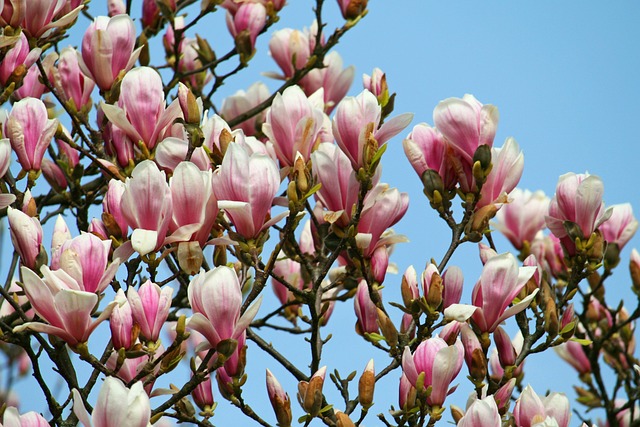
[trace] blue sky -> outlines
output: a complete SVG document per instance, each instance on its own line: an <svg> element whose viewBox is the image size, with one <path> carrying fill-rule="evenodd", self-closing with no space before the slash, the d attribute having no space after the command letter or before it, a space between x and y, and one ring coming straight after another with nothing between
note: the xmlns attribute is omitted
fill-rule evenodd
<svg viewBox="0 0 640 427"><path fill-rule="evenodd" d="M559 174L588 171L603 178L606 204L631 202L638 216L640 212L640 196L635 186L640 182L640 134L635 130L640 116L640 82L637 75L640 68L640 3L631 1L611 2L483 2L467 1L445 2L415 0L371 1L368 16L344 37L336 49L347 63L356 66L356 79L350 95L361 92L360 76L378 66L386 72L391 91L396 92L396 113L415 112L414 125L424 121L433 125L432 110L440 100L471 93L484 103L496 104L501 113L495 145L500 147L507 136L514 136L525 154L525 168L520 187L541 191L552 197ZM409 193L411 200L407 216L394 228L412 241L398 246L392 257L402 273L412 263L420 273L429 258L441 259L451 236L447 228L429 208L419 180L405 158L401 143L408 130L392 140L383 160L383 180ZM337 309L329 327L334 336L325 349L330 372L337 367L345 377L352 369L360 373L373 353L379 370L386 358L352 333L355 320L351 302ZM525 384L529 382L541 394L550 389L572 393L569 386L578 376L552 354L532 356L527 362ZM250 350L246 397L251 405L269 411L264 384L264 368L269 366L290 393L295 416L302 415L295 400L295 385L278 366ZM261 71L277 70L276 64L267 56L268 36L259 41L257 55L250 69L221 88L218 106L222 98L261 79L274 90L279 84L260 76ZM450 262L463 268L465 279L464 303L469 301L470 290L481 271L475 244L463 247ZM313 18L310 1L290 0L274 29L309 26ZM623 252L623 262L608 283L613 305L620 298L632 299L626 267L630 248L640 246L637 236ZM397 406L397 373L392 373L377 389L374 410L364 425L378 425L374 415L387 410L390 402ZM231 44L222 16L215 17L199 34L210 39L212 46L222 52ZM284 343L286 355L305 361L309 345L295 338ZM385 279L384 301L398 300L400 275ZM343 22L334 1L326 1L328 32ZM452 402L462 406L471 389L465 378L466 366L458 379L461 385ZM222 401L219 408L220 424L236 413ZM79 22L72 42L77 44L88 22ZM506 240L496 239L500 252L511 250ZM24 409L29 409L28 399L23 398Z"/></svg>

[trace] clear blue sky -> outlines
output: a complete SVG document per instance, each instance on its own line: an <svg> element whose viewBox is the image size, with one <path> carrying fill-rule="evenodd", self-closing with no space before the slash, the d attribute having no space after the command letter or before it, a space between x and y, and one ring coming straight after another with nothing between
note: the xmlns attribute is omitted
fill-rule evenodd
<svg viewBox="0 0 640 427"><path fill-rule="evenodd" d="M640 212L640 196L635 186L640 182L640 135L636 129L640 113L640 82L637 75L640 68L640 4L632 1L610 2L489 2L461 1L453 2L413 0L371 1L369 15L343 39L337 49L347 63L356 65L356 79L350 95L361 92L361 75L377 67L386 71L390 89L397 93L396 112L415 112L414 125L420 122L433 123L432 110L441 99L471 93L482 102L497 105L501 114L495 146L501 146L507 136L515 137L525 154L525 169L520 187L541 191L552 197L558 176L567 172L598 174L604 180L606 204L632 202L637 216ZM429 208L418 178L404 156L401 141L408 131L392 140L383 160L383 180L409 193L411 200L407 215L394 229L409 236L412 242L399 245L392 258L402 272L412 263L420 273L429 258L441 259L451 234ZM351 302L336 310L329 326L334 336L325 349L330 372L337 367L345 377L352 369L361 372L373 352L378 370L383 367L386 358L352 333L355 319ZM530 382L539 394L549 389L571 393L570 385L578 376L552 354L532 356L527 362L525 384ZM302 414L295 400L296 387L281 368L249 349L248 381L245 396L250 404L268 411L267 420L272 420L264 386L264 367L270 367L289 392L295 417ZM274 90L278 84L260 76L261 71L278 70L267 54L268 37L259 42L254 66L221 89L219 100L261 78ZM290 0L275 28L309 26L312 20L311 1ZM451 262L463 268L465 275L465 303L481 269L475 245L461 249ZM397 372L389 375L376 391L376 406L364 425L379 425L374 415L387 410L389 402L397 406ZM619 269L610 280L611 295L632 300L626 267L630 248L640 246L638 236L625 248ZM216 48L231 44L222 16L211 18L210 31L198 31ZM398 300L400 275L385 279L384 301ZM462 407L470 390L464 366L458 381L461 385L452 401ZM284 352L292 357L308 355L308 344L294 338ZM335 2L327 1L329 31L343 23ZM220 399L218 425L226 425L237 412ZM88 22L82 18L73 43L77 43ZM496 239L501 252L512 249L504 239ZM276 300L267 298L262 313ZM23 410L32 407L23 394ZM334 388L327 377L327 389ZM139 16L138 4L134 16Z"/></svg>

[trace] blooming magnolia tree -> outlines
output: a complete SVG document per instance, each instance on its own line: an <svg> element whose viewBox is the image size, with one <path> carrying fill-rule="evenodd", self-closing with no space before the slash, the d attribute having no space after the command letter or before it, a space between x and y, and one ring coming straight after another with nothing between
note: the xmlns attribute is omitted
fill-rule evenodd
<svg viewBox="0 0 640 427"><path fill-rule="evenodd" d="M562 392L537 392L527 385L525 363L533 354L553 349L579 373L574 421L585 425L628 426L639 422L640 367L635 356L634 326L640 310L609 298L606 281L620 262L620 252L639 226L628 204L605 208L600 177L573 173L560 176L554 197L517 188L523 169L523 155L514 138L494 147L499 109L469 96L446 99L435 106L432 125L416 124L403 141L404 150L427 196L412 203L429 203L452 233L449 248L444 254L431 254L423 272L409 267L399 279L388 275L393 246L407 240L390 229L406 214L410 196L385 184L380 165L389 140L406 130L414 116L393 113L394 99L382 70L363 77L364 91L346 98L354 79L353 67L345 68L333 46L367 14L367 0L339 0L344 21L327 24L324 0L314 2L315 21L309 29L272 29L287 7L283 0L180 0L108 1L108 16L93 16L94 3L80 0L3 0L0 4L0 100L8 109L1 115L0 164L2 214L7 216L14 253L2 261L7 277L1 290L1 348L8 371L32 375L43 412L19 413L11 388L4 389L3 425L143 426L176 422L207 426L229 422L216 416L216 399L236 407L244 425L280 426L322 424L345 427L377 422L387 426L429 426L452 419L459 426L569 426L570 402ZM385 366L363 362L361 373L340 372L324 361L336 304L354 304L355 338L369 343L372 353L387 355ZM281 70L282 85L272 94L261 81L215 105L217 89L249 65L256 52L256 39L270 36L269 52ZM482 269L468 301L462 300L464 271L448 262L462 244L479 244ZM189 38L214 14L225 14L234 46L229 52L215 51L204 37ZM292 359L269 337L275 334L305 337L304 360ZM389 375L397 379L398 402L385 402L375 383ZM640 254L632 251L628 284L640 294ZM266 385L261 390L245 369L257 360L265 365ZM513 244L513 253L497 249L491 237L497 229ZM256 393L268 395L274 413L250 406ZM299 386L287 391L272 372L277 367ZM382 301L382 285L400 290L400 301ZM72 25L84 32L76 47L66 47ZM451 404L452 392L470 396L465 409ZM166 378L173 384L167 390L155 383Z"/></svg>

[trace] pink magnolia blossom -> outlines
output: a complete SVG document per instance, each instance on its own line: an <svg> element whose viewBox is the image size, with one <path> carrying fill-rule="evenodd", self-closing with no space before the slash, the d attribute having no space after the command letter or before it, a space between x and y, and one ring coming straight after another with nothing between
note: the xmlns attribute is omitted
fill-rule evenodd
<svg viewBox="0 0 640 427"><path fill-rule="evenodd" d="M79 64L83 72L93 80L102 91L108 91L120 73L129 71L135 63L142 47L134 50L136 35L134 24L131 18L124 13L110 18L105 16L96 17L83 36L82 45L82 54Z"/></svg>
<svg viewBox="0 0 640 427"><path fill-rule="evenodd" d="M513 413L516 424L521 427L533 427L546 421L554 422L559 427L568 427L571 416L569 405L569 401L565 395L560 393L552 393L543 398L539 397L532 388L528 385L522 392L515 405Z"/></svg>
<svg viewBox="0 0 640 427"><path fill-rule="evenodd" d="M402 370L411 384L416 387L419 375L424 373L424 388L432 386L432 391L427 400L427 404L431 406L442 406L449 391L449 385L461 370L464 354L464 348L459 340L453 345L448 345L441 337L432 337L420 343L412 355L409 347L405 347L402 359Z"/></svg>
<svg viewBox="0 0 640 427"><path fill-rule="evenodd" d="M149 356L144 354L138 357L126 358L122 364L118 366L118 356L117 352L112 352L106 364L106 368L113 370L117 377L124 382L127 383L131 382L142 370L150 360ZM147 379L151 380L144 387L144 389L149 396L152 392L155 381L152 377L159 374L161 366L157 365L150 374L144 376L141 380L144 383ZM156 349L154 357L156 358L166 350L164 348L161 343Z"/></svg>
<svg viewBox="0 0 640 427"><path fill-rule="evenodd" d="M366 257L370 257L377 248L381 246L397 242L406 241L405 236L393 235L382 236L384 232L399 221L407 211L409 200L407 193L401 193L395 188L390 188L385 184L379 184L369 192L365 198L360 220L357 228L359 236L357 237L361 242Z"/></svg>
<svg viewBox="0 0 640 427"><path fill-rule="evenodd" d="M9 207L7 213L10 230L11 238L14 247L20 256L21 264L32 269L36 267L37 258L41 251L43 232L42 228L38 219L29 216L20 210Z"/></svg>
<svg viewBox="0 0 640 427"><path fill-rule="evenodd" d="M0 85L4 86L8 86L13 73L22 65L25 69L29 69L41 55L41 48L35 48L30 50L29 44L26 35L21 32L20 35L14 45L7 51L5 55L0 61Z"/></svg>
<svg viewBox="0 0 640 427"><path fill-rule="evenodd" d="M404 113L388 120L380 126L381 116L381 108L375 96L369 90L365 90L356 97L345 97L338 106L333 121L333 133L339 146L349 158L355 171L364 166L364 148L368 137L373 135L379 147L403 130L412 120L414 114Z"/></svg>
<svg viewBox="0 0 640 427"><path fill-rule="evenodd" d="M428 169L434 169L441 178L445 189L453 189L457 182L457 176L449 158L447 145L443 137L437 129L431 127L425 123L421 123L413 127L412 131L403 142L404 151L406 156L416 172L421 178Z"/></svg>
<svg viewBox="0 0 640 427"><path fill-rule="evenodd" d="M207 242L213 225L215 223L218 211L217 202L213 193L212 184L212 170L202 171L193 163L189 162L180 162L174 170L169 183L173 207L173 215L169 229L172 233L169 241L198 241L201 247Z"/></svg>
<svg viewBox="0 0 640 427"><path fill-rule="evenodd" d="M600 229L605 240L610 244L617 244L621 250L635 234L638 228L638 222L634 216L633 213L631 204L625 203L626 204L613 205L610 207L612 210L612 214L608 220L601 224Z"/></svg>
<svg viewBox="0 0 640 427"><path fill-rule="evenodd" d="M458 322L450 322L453 323L460 323L460 337L462 344L464 348L464 359L470 373L477 368L474 364L473 353L479 351L484 353L478 337L469 324L465 322L464 323Z"/></svg>
<svg viewBox="0 0 640 427"><path fill-rule="evenodd" d="M545 215L548 209L550 199L541 191L532 192L528 190L523 190L516 188L508 194L511 201L503 206L496 215L496 220L495 227L504 234L517 250L521 250L525 244L531 244L537 233L545 227Z"/></svg>
<svg viewBox="0 0 640 427"><path fill-rule="evenodd" d="M162 246L167 234L172 214L172 205L171 192L166 180L165 173L160 171L154 161L146 160L137 165L125 183L125 189L122 195L121 204L121 210L126 221L133 230L131 241L133 249L142 255L159 250Z"/></svg>
<svg viewBox="0 0 640 427"><path fill-rule="evenodd" d="M194 401L199 408L204 411L208 408L210 409L215 405L212 387L212 383L210 375L207 375L204 381L200 382L192 392L191 395Z"/></svg>
<svg viewBox="0 0 640 427"><path fill-rule="evenodd" d="M114 300L117 303L112 310L109 321L112 341L114 348L117 350L121 348L130 349L133 344L132 339L133 319L131 306L125 295L123 290L119 289Z"/></svg>
<svg viewBox="0 0 640 427"><path fill-rule="evenodd" d="M231 219L238 234L248 239L255 238L262 230L281 218L277 217L271 220L267 218L274 198L280 185L280 177L278 169L272 159L262 154L249 154L245 148L239 144L233 142L228 148L221 165L213 175L213 186L219 208L224 209Z"/></svg>
<svg viewBox="0 0 640 427"><path fill-rule="evenodd" d="M369 287L363 278L358 285L354 299L354 307L357 319L356 330L363 335L367 333L379 333L377 306L373 302L369 294Z"/></svg>
<svg viewBox="0 0 640 427"><path fill-rule="evenodd" d="M470 405L467 408L463 417L458 422L457 427L500 427L502 423L501 417L493 395L490 395L482 399L474 399Z"/></svg>
<svg viewBox="0 0 640 427"><path fill-rule="evenodd" d="M379 102L383 99L389 96L389 92L386 81L386 74L380 69L376 67L373 70L371 75L363 74L363 88L368 90L375 95Z"/></svg>
<svg viewBox="0 0 640 427"><path fill-rule="evenodd" d="M114 220L120 231L120 235L126 238L127 235L128 225L127 221L121 208L121 200L126 188L125 184L121 181L116 179L111 179L108 184L107 192L105 194L102 205L104 214L108 214Z"/></svg>
<svg viewBox="0 0 640 427"><path fill-rule="evenodd" d="M6 407L3 417L3 427L49 427L49 424L43 416L33 411L28 412L20 415L16 407Z"/></svg>
<svg viewBox="0 0 640 427"><path fill-rule="evenodd" d="M33 64L28 70L22 81L21 85L13 94L13 98L18 100L30 97L35 98L41 98L43 94L49 92L49 90L42 81L42 77L41 72L37 64ZM50 52L42 61L42 66L49 81L54 81L54 64L58 57L58 55L54 52Z"/></svg>
<svg viewBox="0 0 640 427"><path fill-rule="evenodd" d="M137 290L130 286L127 293L127 298L131 307L131 311L134 321L140 328L141 335L148 341L157 342L160 332L168 316L172 301L173 289L167 286L163 288L148 280Z"/></svg>
<svg viewBox="0 0 640 427"><path fill-rule="evenodd" d="M452 266L446 269L442 275L443 283L443 309L447 309L450 305L459 303L462 294L464 277L461 269L456 266Z"/></svg>
<svg viewBox="0 0 640 427"><path fill-rule="evenodd" d="M267 99L270 94L269 90L265 84L261 82L256 82L249 87L247 91L239 90L234 94L224 99L219 113L227 120L233 119L255 107ZM234 129L242 129L245 135L250 136L255 135L258 130L260 130L266 116L266 112L262 112L238 124Z"/></svg>
<svg viewBox="0 0 640 427"><path fill-rule="evenodd" d="M497 108L492 105L484 105L471 95L467 94L460 98L449 98L442 101L434 108L433 117L435 125L442 134L449 145L455 152L455 157L460 164L461 168L458 180L463 191L471 191L475 185L471 169L473 165L473 157L479 145L487 145L492 148L499 117Z"/></svg>
<svg viewBox="0 0 640 427"><path fill-rule="evenodd" d="M535 267L519 267L515 258L512 254L507 253L490 258L483 268L480 280L476 284L472 293L472 304L478 308L472 316L472 320L481 331L493 332L503 320L525 309L529 304L534 294L531 295L512 307L507 309L522 288L535 272Z"/></svg>
<svg viewBox="0 0 640 427"><path fill-rule="evenodd" d="M78 52L72 47L67 47L61 51L57 67L54 73L54 81L59 93L64 101L70 103L77 110L87 110L92 106L91 93L96 85L92 80L83 74L80 68L78 57Z"/></svg>
<svg viewBox="0 0 640 427"><path fill-rule="evenodd" d="M50 160L46 158L42 159L41 169L43 174L48 183L58 192L63 191L67 186L67 180L65 175L61 168L57 164Z"/></svg>
<svg viewBox="0 0 640 427"><path fill-rule="evenodd" d="M269 53L276 62L285 75L280 78L288 78L294 75L295 71L304 67L311 54L309 35L301 31L288 28L274 32L269 43Z"/></svg>
<svg viewBox="0 0 640 427"><path fill-rule="evenodd" d="M19 27L25 16L26 10L25 4L26 0L5 0L1 2L0 11L0 23L3 27L8 25L15 28Z"/></svg>
<svg viewBox="0 0 640 427"><path fill-rule="evenodd" d="M193 38L184 37L179 46L180 58L178 64L178 69L183 73L190 73L188 77L185 80L191 87L202 91L203 87L213 79L213 76L209 70L207 70L195 73L194 70L203 68L202 62L199 57L198 51L199 49L197 39Z"/></svg>
<svg viewBox="0 0 640 427"><path fill-rule="evenodd" d="M92 293L101 293L109 284L115 275L119 266L119 259L114 260L111 264L108 263L111 241L101 239L91 233L85 233L72 239L65 241L56 252L52 254L51 271L51 280L59 280L66 283L68 287Z"/></svg>
<svg viewBox="0 0 640 427"><path fill-rule="evenodd" d="M258 2L242 2L235 12L227 11L227 27L232 36L237 40L239 36L245 34L249 37L251 50L255 49L255 44L257 36L263 29L266 23L267 13L265 6Z"/></svg>
<svg viewBox="0 0 640 427"><path fill-rule="evenodd" d="M476 205L476 209L495 203L503 203L507 201L507 194L511 192L517 185L521 177L524 167L524 156L517 143L514 138L508 138L502 148L492 148L491 153L493 166L481 190L481 197Z"/></svg>
<svg viewBox="0 0 640 427"><path fill-rule="evenodd" d="M284 90L283 95L277 94L271 106L266 115L266 119L262 129L264 133L274 145L275 150L282 167L294 165L296 153L300 153L305 160L309 159L312 150L317 143L324 123L324 115L321 109L317 109L298 86L292 86Z"/></svg>
<svg viewBox="0 0 640 427"><path fill-rule="evenodd" d="M411 384L406 375L402 372L401 378L399 382L399 407L407 410L413 409L410 405L415 402L411 402L411 398L412 396L414 401L416 392L415 387Z"/></svg>
<svg viewBox="0 0 640 427"><path fill-rule="evenodd" d="M237 275L230 267L220 266L206 272L203 271L192 280L188 288L188 298L194 314L188 319L187 326L203 335L207 340L211 348L215 348L221 341L229 339L239 340L257 313L260 305L260 300L249 307L242 317L240 311L242 304L242 294Z"/></svg>
<svg viewBox="0 0 640 427"><path fill-rule="evenodd" d="M492 376L496 381L500 381L504 376L505 368L515 365L516 360L522 349L523 341L523 337L519 330L512 340L507 333L502 327L498 326L494 332L493 336L496 347L490 357L489 364L492 370ZM524 361L516 367L513 373L513 377L517 377L521 375L524 368Z"/></svg>
<svg viewBox="0 0 640 427"><path fill-rule="evenodd" d="M322 89L324 110L329 115L338 103L344 98L352 84L354 77L354 66L343 68L343 61L340 55L336 52L332 51L325 56L324 63L324 68L311 70L307 75L300 80L299 84L308 96Z"/></svg>
<svg viewBox="0 0 640 427"><path fill-rule="evenodd" d="M4 134L9 138L12 148L16 153L20 164L25 171L36 170L40 170L42 159L55 133L58 126L58 121L54 119L49 121L48 117L47 108L41 100L33 98L26 98L15 103L7 119L4 124Z"/></svg>
<svg viewBox="0 0 640 427"><path fill-rule="evenodd" d="M612 215L611 208L605 210L602 198L604 191L604 186L601 179L594 175L567 173L559 178L555 195L551 201L546 223L550 231L558 238L569 255L575 254L575 237L579 237L587 240L595 230ZM564 226L567 221L576 225L579 230L580 236L570 236Z"/></svg>
<svg viewBox="0 0 640 427"><path fill-rule="evenodd" d="M325 220L343 227L347 226L351 218L354 207L358 200L359 186L355 173L348 158L335 144L323 143L311 154L313 176L323 186L315 193L316 197L329 212L325 215Z"/></svg>
<svg viewBox="0 0 640 427"><path fill-rule="evenodd" d="M176 100L166 109L162 81L159 74L150 67L138 67L128 72L122 80L121 92L117 107L102 103L102 109L106 117L112 122L113 126L121 129L135 146L139 141L143 142L148 149L152 150L162 138L164 134L176 118L180 116L180 105Z"/></svg>
<svg viewBox="0 0 640 427"><path fill-rule="evenodd" d="M539 231L531 244L531 253L535 256L537 261L543 270L547 272L554 277L565 274L567 271L567 267L564 260L564 254L560 240L556 236L552 235L545 236L541 231Z"/></svg>
<svg viewBox="0 0 640 427"><path fill-rule="evenodd" d="M568 341L555 347L554 348L555 352L566 362L570 364L581 375L591 373L591 365L585 352L582 344L574 341Z"/></svg>
<svg viewBox="0 0 640 427"><path fill-rule="evenodd" d="M48 35L51 30L67 26L74 22L83 7L82 4L66 14L62 15L63 10L68 0L24 0L24 18L22 21L21 26L27 35L36 38L40 38L45 35Z"/></svg>
<svg viewBox="0 0 640 427"><path fill-rule="evenodd" d="M108 16L111 17L121 14L125 14L126 12L126 6L124 2L124 0L107 0L107 4Z"/></svg>
<svg viewBox="0 0 640 427"><path fill-rule="evenodd" d="M79 392L73 388L73 397L74 401L73 410L81 423L86 427L120 427L124 426L133 427L147 427L150 421L151 411L149 398L140 381L136 382L130 389L125 386L122 381L114 377L107 377L104 381L91 417L87 412Z"/></svg>
<svg viewBox="0 0 640 427"><path fill-rule="evenodd" d="M25 292L35 312L48 323L30 322L15 327L13 332L20 332L26 330L31 330L57 336L73 347L86 342L99 323L108 318L116 302L109 303L96 320L92 321L91 314L98 303L98 294L61 286L64 285L51 280L41 280L30 268L22 267L21 272ZM49 269L44 265L43 272Z"/></svg>
<svg viewBox="0 0 640 427"><path fill-rule="evenodd" d="M527 307L537 292L533 293L515 305L507 309L517 295L534 273L536 269L535 267L518 267L517 261L511 253L506 253L489 258L483 268L482 273L472 292L472 306L460 304L453 304L444 311L446 317L460 321L465 321L470 317L478 329L483 332L493 332L503 320L514 315Z"/></svg>

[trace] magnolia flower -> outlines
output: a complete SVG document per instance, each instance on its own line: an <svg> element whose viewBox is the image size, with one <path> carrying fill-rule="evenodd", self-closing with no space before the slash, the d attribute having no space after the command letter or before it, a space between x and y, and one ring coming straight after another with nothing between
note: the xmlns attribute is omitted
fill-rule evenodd
<svg viewBox="0 0 640 427"><path fill-rule="evenodd" d="M47 108L41 100L34 98L25 98L15 103L4 125L3 133L9 138L12 148L16 153L20 164L25 171L36 170L40 170L42 159L55 133L58 126L58 121L48 119Z"/></svg>
<svg viewBox="0 0 640 427"><path fill-rule="evenodd" d="M493 395L490 395L482 399L474 399L470 405L467 408L463 417L458 422L457 427L499 427L502 425L501 421L501 417Z"/></svg>
<svg viewBox="0 0 640 427"><path fill-rule="evenodd" d="M6 407L3 417L3 427L49 427L49 424L43 416L33 411L20 415L16 407Z"/></svg>
<svg viewBox="0 0 640 427"><path fill-rule="evenodd" d="M554 424L543 424L546 425L554 425L560 427L568 427L571 416L569 405L569 401L565 395L560 393L552 393L541 399L529 384L522 392L515 405L513 413L516 424L521 427L533 427L548 421Z"/></svg>
<svg viewBox="0 0 640 427"><path fill-rule="evenodd" d="M257 313L261 300L249 307L241 317L240 311L242 304L242 294L237 275L230 267L220 266L208 271L199 273L190 283L188 289L188 298L194 314L188 319L187 326L201 333L207 340L210 347L215 349L221 341L231 339L238 341Z"/></svg>
<svg viewBox="0 0 640 427"><path fill-rule="evenodd" d="M126 136L134 146L140 141L150 150L153 150L173 123L181 114L180 104L176 99L165 109L165 97L161 78L157 71L149 67L138 67L128 72L122 80L120 95L117 106L101 103L101 108L113 127L119 128Z"/></svg>
<svg viewBox="0 0 640 427"><path fill-rule="evenodd" d="M420 343L412 356L409 347L405 347L402 359L402 370L413 387L417 387L419 375L424 374L423 384L425 388L432 387L431 393L427 399L427 404L431 406L442 406L449 391L449 385L461 370L464 356L464 349L459 339L455 344L450 346L441 337L432 337Z"/></svg>
<svg viewBox="0 0 640 427"><path fill-rule="evenodd" d="M97 402L90 417L87 412L80 394L76 389L72 389L74 402L73 410L80 421L85 427L148 427L151 413L149 397L143 388L142 382L138 381L129 389L118 379L114 377L106 377L101 388Z"/></svg>
<svg viewBox="0 0 640 427"><path fill-rule="evenodd" d="M377 143L377 148L402 131L413 120L413 114L409 113L402 114L388 120L380 126L382 112L375 95L365 89L356 97L345 97L338 106L333 121L333 133L339 146L349 158L353 167L356 171L365 165L364 149L369 138L373 137Z"/></svg>
<svg viewBox="0 0 640 427"><path fill-rule="evenodd" d="M130 286L127 292L127 296L131 309L131 313L134 321L140 328L140 332L143 337L149 341L156 342L168 316L172 301L173 289L167 286L161 288L156 284L148 280L137 290Z"/></svg>
<svg viewBox="0 0 640 427"><path fill-rule="evenodd" d="M517 143L514 138L508 138L502 148L492 148L491 153L492 168L481 190L481 197L476 205L476 209L495 203L503 203L508 201L507 196L517 185L521 177L524 167L524 156Z"/></svg>
<svg viewBox="0 0 640 427"><path fill-rule="evenodd" d="M612 213L608 220L601 224L600 229L603 235L603 237L608 243L618 245L619 249L622 249L626 244L635 234L638 228L638 222L633 214L631 203L629 203L610 206Z"/></svg>
<svg viewBox="0 0 640 427"><path fill-rule="evenodd" d="M266 119L262 129L265 134L273 144L281 166L293 166L297 153L301 154L304 159L308 160L312 150L316 144L321 132L324 121L324 115L321 109L317 109L298 86L292 86L284 90L283 95L277 94L271 106L266 115Z"/></svg>
<svg viewBox="0 0 640 427"><path fill-rule="evenodd" d="M89 337L99 323L109 317L113 308L118 303L114 301L108 304L96 320L92 321L91 314L98 303L98 294L60 286L64 284L49 280L44 281L28 268L22 266L21 272L25 292L35 312L48 323L30 322L15 327L14 332L29 330L55 335L67 342L71 347L75 347L79 344L87 342ZM44 265L43 273L49 270Z"/></svg>
<svg viewBox="0 0 640 427"><path fill-rule="evenodd" d="M359 191L359 184L348 157L334 144L328 143L323 143L311 154L312 164L312 170L314 177L322 186L314 195L329 212L325 215L325 220L343 227L347 226L351 218L355 204L357 203Z"/></svg>
<svg viewBox="0 0 640 427"><path fill-rule="evenodd" d="M126 221L133 230L131 237L131 243L134 250L142 255L158 250L163 245L172 216L172 204L171 191L166 181L165 173L160 171L155 163L150 160L145 160L135 167L130 178L127 178L121 201L121 211Z"/></svg>
<svg viewBox="0 0 640 427"><path fill-rule="evenodd" d="M605 209L602 199L604 188L602 180L594 175L568 173L560 177L556 189L556 193L550 204L546 223L551 232L560 240L569 255L575 254L575 238L588 239L597 228L611 216L612 212L611 208ZM567 222L574 223L577 227L576 231L580 233L580 236L569 235L565 226Z"/></svg>
<svg viewBox="0 0 640 427"><path fill-rule="evenodd" d="M219 113L227 120L235 118L263 102L269 97L270 93L268 88L263 82L256 82L249 87L246 91L240 90L223 100L222 106ZM260 129L265 118L266 113L262 112L238 124L235 128L242 129L245 135L250 136L254 135Z"/></svg>
<svg viewBox="0 0 640 427"><path fill-rule="evenodd" d="M280 185L280 176L277 168L272 159L265 155L259 154L250 154L242 145L235 143L230 143L221 165L213 175L213 186L219 208L224 209L231 219L238 234L248 239L254 238L264 229L280 220L283 216L277 216L271 220L267 219L272 203Z"/></svg>
<svg viewBox="0 0 640 427"><path fill-rule="evenodd" d="M509 195L510 202L506 204L497 212L495 227L506 236L516 249L521 250L526 243L531 245L538 231L542 230L545 226L545 215L548 209L550 199L541 191L532 192L528 190L522 190L516 187Z"/></svg>
<svg viewBox="0 0 640 427"><path fill-rule="evenodd" d="M480 279L476 284L472 293L472 306L460 304L453 304L445 310L445 317L461 321L465 321L470 317L479 330L485 332L493 332L503 320L514 315L527 307L537 292L537 290L514 306L507 308L536 271L536 267L518 267L517 261L511 253L506 253L489 258L484 265Z"/></svg>
<svg viewBox="0 0 640 427"><path fill-rule="evenodd" d="M466 192L472 190L474 186L474 180L472 172L473 160L474 155L479 146L486 145L492 148L499 117L497 108L492 105L483 105L472 95L467 94L460 98L449 98L442 101L435 107L433 114L434 124L443 135L447 143L453 150L456 158L462 167L458 178L462 190Z"/></svg>
<svg viewBox="0 0 640 427"><path fill-rule="evenodd" d="M136 33L133 21L127 14L121 14L110 18L105 16L96 17L83 36L81 60L79 64L84 73L95 81L99 88L103 91L108 91L121 71L128 71L133 67L140 53L142 46L134 51Z"/></svg>

